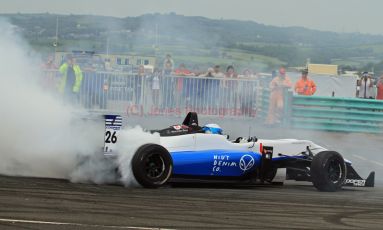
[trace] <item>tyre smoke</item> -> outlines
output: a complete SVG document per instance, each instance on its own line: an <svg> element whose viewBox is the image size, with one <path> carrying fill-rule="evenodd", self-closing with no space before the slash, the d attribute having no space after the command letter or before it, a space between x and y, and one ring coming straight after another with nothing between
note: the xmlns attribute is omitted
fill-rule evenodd
<svg viewBox="0 0 383 230"><path fill-rule="evenodd" d="M116 165L111 161L106 161L103 157L102 153L104 126L104 121L100 119L96 121L85 118L89 115L80 108L65 105L61 100L44 91L38 83L43 75L40 71L39 57L34 53L17 33L17 28L1 19L0 28L3 33L0 39L0 94L1 117L0 122L0 174L4 175L69 179L73 182L112 183L117 182ZM137 145L148 140L155 141L156 136L146 133L138 127L121 132L121 144L119 148L122 154L118 157L118 161L121 166L122 181L126 185L134 184L130 166L130 161Z"/></svg>

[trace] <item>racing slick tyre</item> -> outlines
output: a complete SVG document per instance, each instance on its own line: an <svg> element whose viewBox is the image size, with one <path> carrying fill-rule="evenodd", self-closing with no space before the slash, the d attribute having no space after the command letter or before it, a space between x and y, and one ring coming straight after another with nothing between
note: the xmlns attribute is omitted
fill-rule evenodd
<svg viewBox="0 0 383 230"><path fill-rule="evenodd" d="M171 175L173 166L172 159L168 151L163 147L159 145L155 144L145 144L138 149L133 157L132 162L132 168L133 174L135 178L139 184L146 188L157 188L166 183Z"/></svg>
<svg viewBox="0 0 383 230"><path fill-rule="evenodd" d="M311 180L314 186L320 191L333 192L339 190L342 186L345 180L346 176L346 166L343 157L338 153L334 151L322 151L315 155L311 163L310 172L311 176Z"/></svg>

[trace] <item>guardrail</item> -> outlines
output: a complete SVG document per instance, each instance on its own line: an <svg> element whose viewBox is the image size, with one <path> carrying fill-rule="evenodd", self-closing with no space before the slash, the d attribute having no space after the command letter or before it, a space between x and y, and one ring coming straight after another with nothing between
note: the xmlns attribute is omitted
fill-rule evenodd
<svg viewBox="0 0 383 230"><path fill-rule="evenodd" d="M383 101L368 99L346 98L311 96L300 96L294 95L292 97L290 109L285 111L286 113L290 113L289 120L290 127L304 129L308 129L332 131L356 132L377 133L383 133Z"/></svg>

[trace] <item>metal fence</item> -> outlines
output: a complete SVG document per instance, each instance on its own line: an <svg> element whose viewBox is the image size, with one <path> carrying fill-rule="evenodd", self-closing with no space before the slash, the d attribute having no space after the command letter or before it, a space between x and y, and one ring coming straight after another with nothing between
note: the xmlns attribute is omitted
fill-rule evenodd
<svg viewBox="0 0 383 230"><path fill-rule="evenodd" d="M155 74L142 76L122 73L100 72L84 72L80 91L78 95L77 103L89 110L115 112L126 114L145 115L183 115L190 111L195 111L202 115L211 116L246 117L254 117L262 110L262 106L266 103L263 99L262 94L264 85L268 85L263 78L251 79L236 78L236 79L206 77L184 76L179 76ZM59 74L51 72L47 72L46 77L50 79L49 82L59 81Z"/></svg>
<svg viewBox="0 0 383 230"><path fill-rule="evenodd" d="M251 79L236 78L238 79L180 76L154 74L142 76L124 73L98 72L84 72L80 91L76 96L75 103L91 111L106 113L117 113L127 115L153 116L160 115L177 115L182 116L191 111L197 111L199 115L215 117L250 118L257 122L264 122L270 111L268 111L270 96L269 83L270 77ZM348 98L313 96L295 96L290 90L286 90L284 97L283 119L281 124L287 128L298 128L336 131L382 133L383 112L383 101ZM42 82L45 87L49 88L60 96L65 96L58 93L56 86L61 76L55 71L47 71Z"/></svg>

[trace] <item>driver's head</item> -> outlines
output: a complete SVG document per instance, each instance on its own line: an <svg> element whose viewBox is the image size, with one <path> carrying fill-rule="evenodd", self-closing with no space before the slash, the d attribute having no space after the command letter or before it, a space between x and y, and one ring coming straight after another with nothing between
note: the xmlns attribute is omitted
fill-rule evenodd
<svg viewBox="0 0 383 230"><path fill-rule="evenodd" d="M222 135L222 131L223 131L221 127L219 125L215 124L209 124L205 125L202 129L206 132L204 133L213 134L218 134Z"/></svg>

